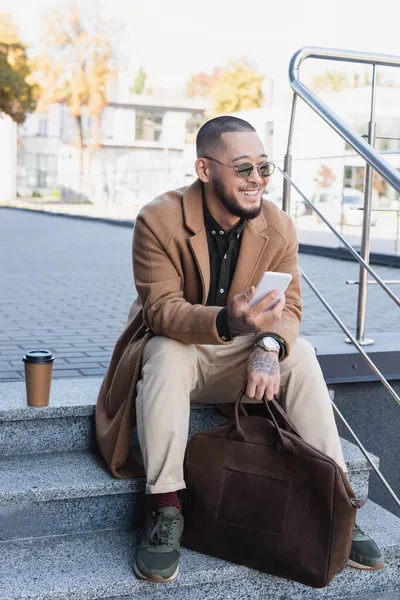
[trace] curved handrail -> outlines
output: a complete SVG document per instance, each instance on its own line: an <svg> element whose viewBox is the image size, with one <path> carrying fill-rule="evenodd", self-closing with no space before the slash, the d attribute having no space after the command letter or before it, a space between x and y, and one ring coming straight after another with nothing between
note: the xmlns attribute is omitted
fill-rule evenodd
<svg viewBox="0 0 400 600"><path fill-rule="evenodd" d="M296 52L291 59L289 67L289 76L290 84L294 92L300 97L336 131L342 138L380 174L382 178L400 193L400 173L395 169L378 153L354 131L321 100L300 80L299 70L302 63L306 58L311 58L349 62L356 62L365 64L400 67L400 56L388 55L314 47L304 47Z"/></svg>
<svg viewBox="0 0 400 600"><path fill-rule="evenodd" d="M277 166L277 170L281 173L284 178L296 191L306 203L318 216L321 220L350 252L357 262L359 262L362 267L368 271L368 272L386 293L395 303L396 305L400 307L400 298L390 289L370 266L363 259L351 245L331 224L318 209L306 196L293 181L291 177L286 174L281 168Z"/></svg>

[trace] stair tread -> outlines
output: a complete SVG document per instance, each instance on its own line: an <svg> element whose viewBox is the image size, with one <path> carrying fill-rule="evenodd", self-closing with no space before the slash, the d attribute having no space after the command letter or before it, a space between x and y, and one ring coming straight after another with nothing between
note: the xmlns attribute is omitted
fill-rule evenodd
<svg viewBox="0 0 400 600"><path fill-rule="evenodd" d="M44 501L65 498L83 497L87 496L135 492L143 489L143 478L123 479L117 479L109 471L102 458L97 454L89 450L9 456L0 459L0 506L12 503L22 503L28 501ZM349 471L362 470L368 467L368 463L355 446L342 439L344 453Z"/></svg>
<svg viewBox="0 0 400 600"><path fill-rule="evenodd" d="M111 473L102 458L90 450L10 456L0 459L0 506L23 503L29 501L45 501L66 498L86 497L90 496L134 492L144 489L143 478L125 479L117 479Z"/></svg>
<svg viewBox="0 0 400 600"><path fill-rule="evenodd" d="M100 495L126 493L139 491L143 489L143 478L117 479L110 472L101 456L90 450L81 451L51 452L36 454L24 454L0 458L0 506L36 501L45 501L66 498L86 497ZM342 440L344 453L349 471L353 472L368 469L369 465L359 450L346 440Z"/></svg>
<svg viewBox="0 0 400 600"><path fill-rule="evenodd" d="M83 377L79 378L57 379L52 380L50 401L47 407L31 407L27 405L25 382L3 382L0 387L0 422L5 421L43 419L54 418L66 416L84 416L94 414L94 409L102 379L97 377Z"/></svg>
<svg viewBox="0 0 400 600"><path fill-rule="evenodd" d="M102 379L98 377L82 377L78 378L56 379L52 381L49 405L45 407L32 407L27 405L25 382L4 382L0 384L0 423L10 421L44 419L94 415L96 402ZM201 405L191 405L197 409Z"/></svg>
<svg viewBox="0 0 400 600"><path fill-rule="evenodd" d="M47 600L53 599L62 600L72 597L76 600L108 598L123 595L146 596L158 587L136 580L131 568L137 537L134 533L120 530L105 530L90 533L2 542L0 546L2 558L0 562L0 600L16 600L24 598ZM385 553L387 567L383 571L368 573L346 568L327 589L317 590L317 598L339 598L351 592L390 589L398 582L398 561L400 550L400 519L373 503L368 503L359 513L358 521L375 540ZM304 586L273 577L211 557L199 554L183 548L182 553L180 577L172 586L177 594L181 588L205 584L221 585L224 581L242 581L248 580L259 594L261 585L265 588L265 598L275 597L278 590L280 599L295 600L309 596L316 591ZM197 592L201 595L201 586Z"/></svg>

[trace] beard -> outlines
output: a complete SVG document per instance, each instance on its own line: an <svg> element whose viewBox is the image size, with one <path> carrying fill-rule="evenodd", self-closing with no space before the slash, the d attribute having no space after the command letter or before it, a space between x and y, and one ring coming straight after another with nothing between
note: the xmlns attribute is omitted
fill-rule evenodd
<svg viewBox="0 0 400 600"><path fill-rule="evenodd" d="M262 208L262 202L261 200L259 206L252 209L247 210L241 207L238 201L231 195L229 193L223 183L219 179L213 178L213 186L215 194L227 210L232 214L242 219L246 219L251 220L259 216L261 212Z"/></svg>

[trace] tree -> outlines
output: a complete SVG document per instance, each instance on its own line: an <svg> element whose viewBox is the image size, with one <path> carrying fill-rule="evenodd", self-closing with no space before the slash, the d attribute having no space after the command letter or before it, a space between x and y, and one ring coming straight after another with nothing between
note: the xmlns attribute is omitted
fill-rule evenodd
<svg viewBox="0 0 400 600"><path fill-rule="evenodd" d="M210 98L212 105L212 113L216 115L224 113L228 113L262 107L263 99L263 95L262 86L264 78L246 58L240 58L242 59L229 61L228 65L222 68L217 66L210 75L202 72L192 76L187 86L187 95L190 97L201 96Z"/></svg>
<svg viewBox="0 0 400 600"><path fill-rule="evenodd" d="M333 170L329 166L325 165L321 165L314 179L317 187L324 188L330 188L335 181L336 180L336 176Z"/></svg>
<svg viewBox="0 0 400 600"><path fill-rule="evenodd" d="M385 196L388 186L387 182L384 180L382 178L378 173L374 172L373 177L373 187L379 197Z"/></svg>
<svg viewBox="0 0 400 600"><path fill-rule="evenodd" d="M201 72L192 76L187 85L187 89L186 93L189 98L198 97L208 97L211 91L216 84L220 75L221 69L216 67L210 75L204 72Z"/></svg>
<svg viewBox="0 0 400 600"><path fill-rule="evenodd" d="M257 71L245 57L239 60L231 60L226 68L219 71L216 82L210 92L210 96L213 104L213 112L216 114L229 113L261 107L263 102L263 94L262 85L265 77Z"/></svg>
<svg viewBox="0 0 400 600"><path fill-rule="evenodd" d="M133 86L133 93L138 94L142 94L145 90L145 82L146 84L147 75L142 66L141 66L136 76Z"/></svg>
<svg viewBox="0 0 400 600"><path fill-rule="evenodd" d="M50 105L58 102L67 105L76 125L76 144L80 150L80 171L82 177L83 167L83 148L84 142L83 115L87 114L89 118L88 138L94 148L100 144L100 129L102 113L107 105L106 87L114 73L112 65L112 50L109 37L105 31L105 25L99 15L85 15L76 4L68 4L51 11L45 18L45 29L42 42L45 51L36 57L34 63L35 67L33 75L41 90L38 111L46 111Z"/></svg>
<svg viewBox="0 0 400 600"><path fill-rule="evenodd" d="M344 73L336 71L327 71L323 74L320 74L315 76L312 82L311 87L315 92L337 92L352 87L352 84Z"/></svg>
<svg viewBox="0 0 400 600"><path fill-rule="evenodd" d="M30 69L29 60L26 51L26 47L19 39L17 28L13 22L11 16L5 12L0 15L0 114L4 113L10 116L16 123L20 124L25 121L27 114L35 111L37 88L29 82Z"/></svg>
<svg viewBox="0 0 400 600"><path fill-rule="evenodd" d="M315 76L311 84L311 88L316 92L337 92L351 88L357 88L365 86L371 86L372 82L370 73L367 71L362 72L356 71L352 73L348 76L344 73L336 71L325 71L327 72ZM381 73L377 72L376 77L377 85L387 85Z"/></svg>

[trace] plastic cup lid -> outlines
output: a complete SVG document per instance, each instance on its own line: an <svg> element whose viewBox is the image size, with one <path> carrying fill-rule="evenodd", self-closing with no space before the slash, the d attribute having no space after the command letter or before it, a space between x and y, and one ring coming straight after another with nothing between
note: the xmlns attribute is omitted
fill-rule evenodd
<svg viewBox="0 0 400 600"><path fill-rule="evenodd" d="M22 360L25 362L34 363L46 363L54 361L55 357L49 351L45 350L33 350L26 353Z"/></svg>

